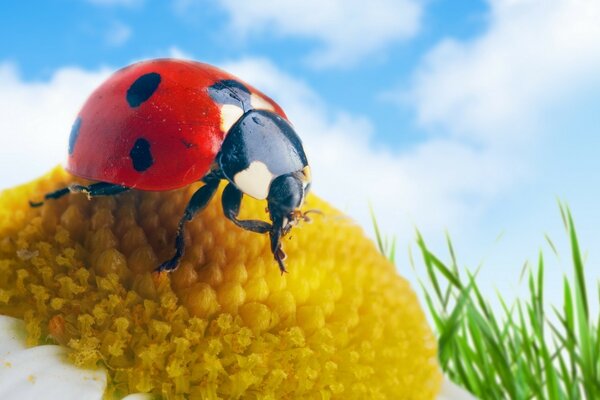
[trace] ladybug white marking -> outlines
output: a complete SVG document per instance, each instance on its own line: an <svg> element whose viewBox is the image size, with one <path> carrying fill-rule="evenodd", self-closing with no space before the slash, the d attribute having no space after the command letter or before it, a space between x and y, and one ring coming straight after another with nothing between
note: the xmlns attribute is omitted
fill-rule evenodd
<svg viewBox="0 0 600 400"><path fill-rule="evenodd" d="M235 105L229 104L224 104L221 108L221 122L220 126L222 131L226 133L230 130L231 126L236 123L243 114L243 109Z"/></svg>
<svg viewBox="0 0 600 400"><path fill-rule="evenodd" d="M267 166L262 161L253 161L246 169L237 173L234 177L234 182L240 190L254 198L260 200L267 198L269 189L271 182L274 178L273 174L269 170Z"/></svg>
<svg viewBox="0 0 600 400"><path fill-rule="evenodd" d="M274 111L274 108L272 104L267 101L262 97L256 94L251 94L251 104L254 109L261 109L265 110Z"/></svg>
<svg viewBox="0 0 600 400"><path fill-rule="evenodd" d="M312 180L312 176L311 171L309 166L307 164L307 166L303 168L302 173L303 175L301 179L302 180L303 190L303 196L307 193L306 192L308 186ZM302 200L301 205L304 201L304 196Z"/></svg>
<svg viewBox="0 0 600 400"><path fill-rule="evenodd" d="M307 184L312 181L312 176L310 167L308 165L302 169L303 177L302 179L303 183Z"/></svg>

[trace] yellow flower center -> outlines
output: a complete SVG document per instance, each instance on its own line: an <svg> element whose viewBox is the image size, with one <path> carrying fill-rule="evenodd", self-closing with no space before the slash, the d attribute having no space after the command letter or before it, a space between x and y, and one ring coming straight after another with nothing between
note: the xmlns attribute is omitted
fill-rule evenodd
<svg viewBox="0 0 600 400"><path fill-rule="evenodd" d="M315 196L309 196L305 208L321 210L311 215L312 223L300 222L283 241L289 273L281 275L269 249L268 236L242 231L223 217L219 195L187 227L186 252L180 267L172 274L153 274L159 262L172 257L175 231L186 202L198 185L170 192L129 192L111 197L90 199L77 194L46 202L42 208L30 208L27 202L77 180L58 168L35 182L4 192L0 197L0 313L26 319L29 345L40 344L49 336L72 349L70 357L78 365L89 367L102 363L108 368L113 393L153 392L169 398L358 398L433 399L440 389L441 375L437 364L435 339L416 298L407 281L397 275L395 267L382 257L354 222ZM265 204L251 199L243 202L241 218L265 218Z"/></svg>

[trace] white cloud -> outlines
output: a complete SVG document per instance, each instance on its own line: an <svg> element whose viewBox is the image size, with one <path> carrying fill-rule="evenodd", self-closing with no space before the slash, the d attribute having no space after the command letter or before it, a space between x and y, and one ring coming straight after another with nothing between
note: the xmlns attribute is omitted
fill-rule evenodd
<svg viewBox="0 0 600 400"><path fill-rule="evenodd" d="M106 69L95 71L85 71L78 68L63 68L55 72L48 82L26 82L21 79L15 66L4 62L0 67L0 141L0 187L7 187L33 179L46 172L53 166L63 161L66 156L67 142L71 126L78 111L89 94L109 74Z"/></svg>
<svg viewBox="0 0 600 400"><path fill-rule="evenodd" d="M250 1L220 0L220 2L230 15L232 29L239 35L258 34L302 37L315 40L322 46L310 55L308 60L313 66L322 67L351 65L369 56L376 54L392 43L413 37L419 30L422 11L422 5L415 0L374 0L366 3L360 0L337 0L323 1L315 0L293 1L263 0Z"/></svg>
<svg viewBox="0 0 600 400"><path fill-rule="evenodd" d="M161 56L166 57L184 59L194 60L194 56L191 54L175 46L171 46L170 49L169 47L163 56L161 51Z"/></svg>
<svg viewBox="0 0 600 400"><path fill-rule="evenodd" d="M542 231L554 231L553 238L562 237L553 196L567 197L576 212L587 217L579 222L581 231L599 237L597 228L600 212L597 206L599 158L591 158L600 141L592 123L599 123L593 106L582 107L581 92L589 92L585 102L600 105L600 82L597 76L600 37L593 21L599 20L596 2L542 2L526 1L520 2L493 2L489 28L478 38L462 42L447 40L434 48L417 71L412 89L407 97L415 103L419 124L437 135L399 153L373 148L370 138L373 128L367 118L345 113L326 104L306 85L278 69L269 61L258 59L237 60L223 66L275 98L283 106L305 142L314 173L316 192L349 213L368 229L370 225L367 202L372 201L384 232L398 234L400 251L412 236L413 223L431 236L441 239L441 231L448 228L471 266L480 261L484 249L501 230L506 229L500 262L496 264L502 272L489 278L496 285L513 285L523 260L543 244ZM8 138L1 140L18 154L2 166L0 184L6 186L18 179L10 168L26 157L39 162L51 152L63 152L72 118L87 92L80 83L68 84L56 77L69 75L62 69L47 83L24 83L6 65L0 74L2 87L12 89L0 93L0 132L15 132L29 143L12 144ZM99 74L70 69L71 76L93 80ZM45 167L38 167L37 175L54 163L46 161ZM60 101L45 100L51 94L57 95ZM588 125L574 126L577 120L586 120ZM171 54L183 54L173 47Z"/></svg>
<svg viewBox="0 0 600 400"><path fill-rule="evenodd" d="M276 99L285 109L305 143L314 174L314 191L349 213L369 230L368 201L372 203L381 220L383 231L398 233L403 241L413 236L412 220L426 231L475 217L479 199L494 196L510 177L500 166L505 161L492 151L483 152L456 141L438 139L427 142L408 152L399 154L373 149L370 142L372 127L367 118L347 114L328 107L308 86L278 69L270 62L262 59L245 59L229 63L222 66L255 85ZM24 82L18 75L14 67L5 63L0 70L0 84L4 89L0 94L0 132L2 132L0 152L0 185L4 187L34 178L62 160L66 150L66 142L73 119L84 100L98 83L109 74L107 70L93 72L72 68L59 69L48 82ZM24 164L16 173L12 166Z"/></svg>
<svg viewBox="0 0 600 400"><path fill-rule="evenodd" d="M395 153L374 149L369 140L373 130L367 118L350 115L327 106L310 88L279 70L266 60L249 59L225 64L225 68L269 94L282 105L304 141L310 162L313 166L314 191L349 213L369 231L371 226L368 207L370 201L379 216L383 231L396 234L404 242L413 237L413 221L424 231L436 230L448 226L454 226L476 219L485 200L496 195L512 183L513 177L502 165L512 162L515 168L520 161L491 149L480 150L458 140L438 139L428 141L403 153Z"/></svg>
<svg viewBox="0 0 600 400"><path fill-rule="evenodd" d="M119 47L124 44L131 38L132 32L131 28L119 21L114 21L109 27L105 35L105 39L108 45Z"/></svg>
<svg viewBox="0 0 600 400"><path fill-rule="evenodd" d="M573 186L574 181L587 188L586 180L597 181L594 162L577 155L587 153L586 149L598 142L596 111L590 105L600 101L600 36L600 2L584 0L554 1L534 0L495 0L490 2L490 26L481 36L462 42L447 38L432 49L416 72L412 90L399 96L414 105L419 123L423 128L436 132L448 132L453 140L462 140L474 143L482 149L499 154L502 161L499 166L516 181L536 190L536 196L568 196L579 192ZM505 187L505 196L519 196ZM598 195L598 190L590 190L587 195ZM519 167L515 167L514 160L520 160ZM517 204L524 208L526 201Z"/></svg>
<svg viewBox="0 0 600 400"><path fill-rule="evenodd" d="M414 105L419 125L430 132L442 132L452 140L472 143L485 153L498 155L497 167L505 175L498 180L490 173L488 185L497 187L498 195L478 204L488 209L481 217L481 222L473 226L469 235L462 237L473 264L473 248L485 237L490 238L496 232L506 232L491 265L482 277L505 291L512 287L519 273L519 266L526 257L535 257L535 249L544 245L542 231L560 242L563 258L568 254L555 200L555 196L568 200L578 219L579 234L597 250L600 239L598 202L600 198L599 180L600 160L596 153L600 145L598 104L600 100L600 2L583 0L546 1L542 0L492 0L490 4L489 26L480 36L464 41L446 39L433 48L416 71L412 89L398 96L407 104ZM548 293L560 293L560 278L555 270L548 288ZM591 254L588 263L598 262L600 254ZM473 171L464 171L466 177L472 177ZM476 175L487 175L491 172L477 171Z"/></svg>
<svg viewBox="0 0 600 400"><path fill-rule="evenodd" d="M547 109L571 94L577 93L587 86L600 83L600 24L600 2L584 0L554 1L535 0L509 1L497 0L491 2L490 24L486 33L472 41L460 42L450 39L445 40L433 49L417 72L415 84L410 101L415 103L419 121L423 126L446 129L457 135L488 143L492 141L514 143L541 130L544 122L549 116L545 113Z"/></svg>

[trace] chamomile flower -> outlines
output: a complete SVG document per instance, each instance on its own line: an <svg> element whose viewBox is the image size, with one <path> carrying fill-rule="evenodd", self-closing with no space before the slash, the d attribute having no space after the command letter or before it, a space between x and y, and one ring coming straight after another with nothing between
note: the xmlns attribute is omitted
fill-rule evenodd
<svg viewBox="0 0 600 400"><path fill-rule="evenodd" d="M168 399L189 398L355 398L436 399L443 379L437 362L437 343L413 290L351 220L315 196L309 196L306 207L322 211L313 220L298 227L284 240L289 273L281 275L270 251L267 237L241 230L224 218L217 199L188 224L186 253L179 268L171 274L153 274L159 262L172 256L172 244L179 216L195 186L176 191L151 193L136 191L89 200L83 195L71 195L32 210L27 201L76 179L59 169L28 185L5 191L0 197L0 313L24 319L27 346L36 346L49 340L64 347L45 351L43 346L20 350L40 352L31 372L53 368L41 365L57 355L67 367L80 368L76 375L109 396L117 398L133 393L151 393ZM241 218L265 218L265 204L251 200L243 203ZM57 377L57 386L67 381Z"/></svg>

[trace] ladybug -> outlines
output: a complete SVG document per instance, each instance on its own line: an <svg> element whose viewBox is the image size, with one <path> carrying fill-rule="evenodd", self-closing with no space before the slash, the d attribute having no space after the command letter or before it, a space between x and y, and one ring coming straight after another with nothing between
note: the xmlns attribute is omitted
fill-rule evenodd
<svg viewBox="0 0 600 400"><path fill-rule="evenodd" d="M86 186L75 184L46 194L43 200L56 199L71 193L85 193L90 197L114 195L130 190L162 191L179 188L199 180L205 183L191 197L179 222L175 240L175 255L157 267L156 271L171 271L176 269L185 251L184 230L187 223L210 202L222 180L228 182L221 197L224 215L242 229L270 236L271 251L282 273L285 269L281 240L304 215L300 210L311 184L310 168L301 141L281 107L264 94L229 73L204 63L172 59L157 59L137 63L117 71L95 90L84 104L73 125L69 138L66 170L74 175L96 182ZM271 222L237 219L243 194L258 199L266 199ZM29 202L32 207L42 206L43 202Z"/></svg>

